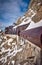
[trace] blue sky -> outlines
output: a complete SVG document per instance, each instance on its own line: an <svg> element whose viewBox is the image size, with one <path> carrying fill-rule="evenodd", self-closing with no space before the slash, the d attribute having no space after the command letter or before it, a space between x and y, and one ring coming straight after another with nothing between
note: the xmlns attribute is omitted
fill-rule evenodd
<svg viewBox="0 0 42 65"><path fill-rule="evenodd" d="M0 0L0 30L2 28L3 29L5 27L13 24L13 22L16 22L19 17L24 15L24 14L28 9L28 5L30 1L31 0Z"/></svg>

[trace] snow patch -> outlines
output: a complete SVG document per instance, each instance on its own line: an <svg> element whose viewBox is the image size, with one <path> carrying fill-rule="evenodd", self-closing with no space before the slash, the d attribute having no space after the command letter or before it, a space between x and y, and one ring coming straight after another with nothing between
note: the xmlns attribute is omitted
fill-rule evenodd
<svg viewBox="0 0 42 65"><path fill-rule="evenodd" d="M24 16L20 18L22 19L21 20L25 18L25 16Z"/></svg>
<svg viewBox="0 0 42 65"><path fill-rule="evenodd" d="M31 8L30 10L33 14L31 17L31 18L35 16L36 15L36 11L35 13Z"/></svg>
<svg viewBox="0 0 42 65"><path fill-rule="evenodd" d="M8 42L7 44L10 46L11 44Z"/></svg>
<svg viewBox="0 0 42 65"><path fill-rule="evenodd" d="M4 46L3 48L2 46L1 52L4 52L5 50Z"/></svg>
<svg viewBox="0 0 42 65"><path fill-rule="evenodd" d="M31 20L30 17L28 17L22 21L22 23L17 26L19 26L24 25L30 23ZM26 22L24 21L27 20Z"/></svg>
<svg viewBox="0 0 42 65"><path fill-rule="evenodd" d="M11 61L13 65L15 64L15 61L13 60Z"/></svg>
<svg viewBox="0 0 42 65"><path fill-rule="evenodd" d="M15 43L12 43L12 45L16 45L16 41Z"/></svg>

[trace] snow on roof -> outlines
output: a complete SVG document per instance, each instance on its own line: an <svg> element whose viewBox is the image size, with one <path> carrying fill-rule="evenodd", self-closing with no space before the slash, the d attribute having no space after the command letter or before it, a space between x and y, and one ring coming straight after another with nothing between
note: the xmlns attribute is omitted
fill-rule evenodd
<svg viewBox="0 0 42 65"><path fill-rule="evenodd" d="M39 27L42 26L42 20L41 20L37 23L34 23L32 20L30 24L26 29L27 30L33 28Z"/></svg>

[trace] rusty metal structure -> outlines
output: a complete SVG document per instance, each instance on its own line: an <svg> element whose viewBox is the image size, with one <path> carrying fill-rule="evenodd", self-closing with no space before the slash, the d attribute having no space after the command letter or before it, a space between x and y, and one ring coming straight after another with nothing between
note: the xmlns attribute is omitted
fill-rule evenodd
<svg viewBox="0 0 42 65"><path fill-rule="evenodd" d="M42 47L42 26L40 27L39 27L31 29L24 31L20 32L20 36L28 40L34 44L40 47L41 49Z"/></svg>

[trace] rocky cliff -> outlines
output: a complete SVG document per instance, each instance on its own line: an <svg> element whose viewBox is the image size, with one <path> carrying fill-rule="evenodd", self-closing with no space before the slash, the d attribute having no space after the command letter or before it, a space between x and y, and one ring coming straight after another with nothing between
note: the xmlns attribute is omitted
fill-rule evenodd
<svg viewBox="0 0 42 65"><path fill-rule="evenodd" d="M42 0L31 0L29 5L28 10L24 15L23 17L20 17L16 23L19 24L27 17L31 17L31 19L35 22L39 22L42 18Z"/></svg>

